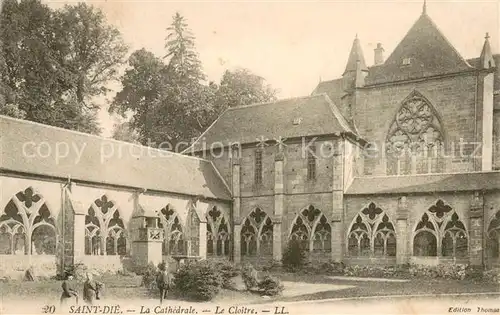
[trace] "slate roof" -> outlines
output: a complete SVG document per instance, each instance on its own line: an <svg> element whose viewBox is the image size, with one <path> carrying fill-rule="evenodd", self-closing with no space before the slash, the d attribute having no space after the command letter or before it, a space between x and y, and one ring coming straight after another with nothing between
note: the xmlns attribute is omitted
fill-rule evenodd
<svg viewBox="0 0 500 315"><path fill-rule="evenodd" d="M360 63L360 70L362 71L366 71L368 70L362 50L359 39L356 37L353 42L348 59L344 73L344 74L348 72L354 71L354 73L357 69L357 61L361 62Z"/></svg>
<svg viewBox="0 0 500 315"><path fill-rule="evenodd" d="M49 126L27 121L0 116L0 171L11 171L65 179L70 178L76 180L100 184L106 184L188 195L227 200L231 200L231 195L227 186L218 172L210 161L142 146ZM55 152L58 142L61 153L68 146L67 156L57 160ZM75 148L83 150L80 159ZM49 146L53 154L47 154ZM35 153L38 146L41 154Z"/></svg>
<svg viewBox="0 0 500 315"><path fill-rule="evenodd" d="M282 138L289 138L335 134L355 133L341 113L326 94L315 95L281 100L275 102L228 108L185 152L197 152L209 147L215 143L225 146L235 143L244 144L257 142L260 137L270 140ZM300 120L300 124L294 124L294 120Z"/></svg>
<svg viewBox="0 0 500 315"><path fill-rule="evenodd" d="M467 62L449 42L426 13L423 13L411 28L392 53L383 64L370 68L369 73L365 80L365 85L369 85L387 82L392 82L411 78L436 75L440 74L455 73L473 69ZM411 58L411 65L402 65L403 58Z"/></svg>
<svg viewBox="0 0 500 315"><path fill-rule="evenodd" d="M448 192L459 191L488 190L496 190L500 189L500 172L496 171L490 172L479 172L467 173L445 174L432 174L424 175L402 176L359 177L355 178L345 192L346 195L361 195L384 194L419 193Z"/></svg>

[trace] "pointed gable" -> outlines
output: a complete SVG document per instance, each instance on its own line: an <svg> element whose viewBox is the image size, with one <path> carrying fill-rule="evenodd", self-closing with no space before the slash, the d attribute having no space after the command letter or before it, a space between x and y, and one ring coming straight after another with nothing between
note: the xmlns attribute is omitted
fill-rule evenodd
<svg viewBox="0 0 500 315"><path fill-rule="evenodd" d="M349 72L356 72L357 70L357 63L359 60L360 64L359 66L361 71L368 71L365 60L363 52L361 48L360 42L358 38L357 39L357 35L353 42L346 67L344 73L344 75Z"/></svg>
<svg viewBox="0 0 500 315"><path fill-rule="evenodd" d="M393 52L382 65L370 68L369 74L366 80L366 85L437 75L451 73L455 73L471 69L471 67L467 62L448 41L430 18L424 11Z"/></svg>

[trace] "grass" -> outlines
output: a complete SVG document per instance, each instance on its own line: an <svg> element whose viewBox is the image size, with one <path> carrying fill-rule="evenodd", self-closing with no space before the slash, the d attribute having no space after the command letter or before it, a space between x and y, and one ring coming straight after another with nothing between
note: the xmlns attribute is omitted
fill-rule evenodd
<svg viewBox="0 0 500 315"><path fill-rule="evenodd" d="M481 282L466 280L424 279L411 279L407 282L382 282L366 281L334 280L321 275L310 275L286 273L275 274L283 281L310 283L329 283L339 285L350 285L355 287L342 290L320 292L312 294L280 299L282 301L314 300L319 299L342 298L394 295L450 294L463 293L500 292L500 288L499 284Z"/></svg>
<svg viewBox="0 0 500 315"><path fill-rule="evenodd" d="M273 298L274 301L290 301L313 300L335 298L366 297L370 296L395 295L443 294L460 293L500 292L499 284L494 284L464 280L422 279L413 279L407 282L372 282L362 281L334 280L322 275L299 274L278 272L272 273L283 281L296 282L299 287L301 283L318 283L355 286L356 287L340 290L326 291L291 297L283 297ZM58 299L61 293L61 281L51 280L32 282L13 281L5 282L0 282L0 289L3 299L16 298L25 298ZM140 286L142 277L137 276L104 275L95 279L105 284L105 290L103 299L125 300L130 299L152 299L156 297L150 295L146 289ZM212 302L221 303L238 301L238 304L268 302L254 293L223 290ZM82 285L78 284L75 289L81 291ZM181 299L172 294L169 299Z"/></svg>

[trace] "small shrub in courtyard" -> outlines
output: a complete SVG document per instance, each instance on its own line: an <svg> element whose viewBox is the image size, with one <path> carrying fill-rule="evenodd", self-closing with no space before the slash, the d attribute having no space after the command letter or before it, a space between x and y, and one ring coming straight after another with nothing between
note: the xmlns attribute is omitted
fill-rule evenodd
<svg viewBox="0 0 500 315"><path fill-rule="evenodd" d="M283 255L282 262L283 266L288 270L294 272L300 270L306 263L306 253L304 249L299 242L295 240L291 240L288 245Z"/></svg>
<svg viewBox="0 0 500 315"><path fill-rule="evenodd" d="M157 289L156 282L156 278L158 271L157 267L152 263L149 263L147 267L143 270L142 275L142 281L141 285L145 287L151 291L156 291Z"/></svg>
<svg viewBox="0 0 500 315"><path fill-rule="evenodd" d="M223 281L222 287L228 289L229 289L234 285L230 282L232 278L239 275L241 271L232 263L226 260L221 260L223 261L214 262L215 266L220 273Z"/></svg>
<svg viewBox="0 0 500 315"><path fill-rule="evenodd" d="M247 264L243 266L242 271L242 277L247 290L250 290L254 288L259 284L257 276L258 276L257 270L250 264Z"/></svg>
<svg viewBox="0 0 500 315"><path fill-rule="evenodd" d="M261 291L263 295L271 296L275 296L279 295L283 292L284 288L284 287L279 279L275 277L268 275L267 274L264 278L258 285L259 290Z"/></svg>
<svg viewBox="0 0 500 315"><path fill-rule="evenodd" d="M204 261L195 262L184 264L176 273L174 283L177 290L191 299L199 301L208 301L212 299L220 292L223 282L223 278L217 264L209 261L204 260Z"/></svg>

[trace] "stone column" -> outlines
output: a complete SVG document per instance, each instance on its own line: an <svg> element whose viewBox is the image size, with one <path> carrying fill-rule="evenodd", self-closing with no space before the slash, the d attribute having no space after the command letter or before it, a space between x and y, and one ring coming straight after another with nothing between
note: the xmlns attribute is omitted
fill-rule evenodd
<svg viewBox="0 0 500 315"><path fill-rule="evenodd" d="M332 168L333 175L332 190L332 199L331 220L330 224L331 228L331 239L332 243L331 250L331 259L340 262L343 258L343 246L344 242L343 237L343 222L344 204L343 193L344 175L344 154L343 150L337 150L332 160L333 165Z"/></svg>
<svg viewBox="0 0 500 315"><path fill-rule="evenodd" d="M344 236L343 229L343 224L340 216L336 215L332 220L331 225L332 230L331 241L331 259L336 262L341 262L343 259L343 234Z"/></svg>
<svg viewBox="0 0 500 315"><path fill-rule="evenodd" d="M396 263L399 265L408 263L409 258L409 254L408 250L409 238L412 237L412 231L408 231L408 210L406 196L401 196L399 201L396 218L397 222L395 227L396 231Z"/></svg>
<svg viewBox="0 0 500 315"><path fill-rule="evenodd" d="M233 148L233 154L231 159L232 167L232 181L233 203L233 259L236 264L241 263L241 218L240 209L241 205L240 184L240 156L237 150Z"/></svg>
<svg viewBox="0 0 500 315"><path fill-rule="evenodd" d="M273 240L273 260L277 261L281 261L282 255L281 229L282 221L282 217L284 209L284 154L281 147L275 157L275 171L274 194L274 213Z"/></svg>
<svg viewBox="0 0 500 315"><path fill-rule="evenodd" d="M80 261L85 254L85 214L75 213L74 218L74 235L73 239L74 245L73 250L74 248L74 257L75 261Z"/></svg>
<svg viewBox="0 0 500 315"><path fill-rule="evenodd" d="M475 192L471 204L469 217L470 219L469 227L470 261L470 265L479 266L483 266L484 248L483 242L484 236L484 202L483 195L479 192Z"/></svg>
<svg viewBox="0 0 500 315"><path fill-rule="evenodd" d="M202 260L206 259L207 255L207 224L206 219L202 221L200 221L199 228L199 255Z"/></svg>

